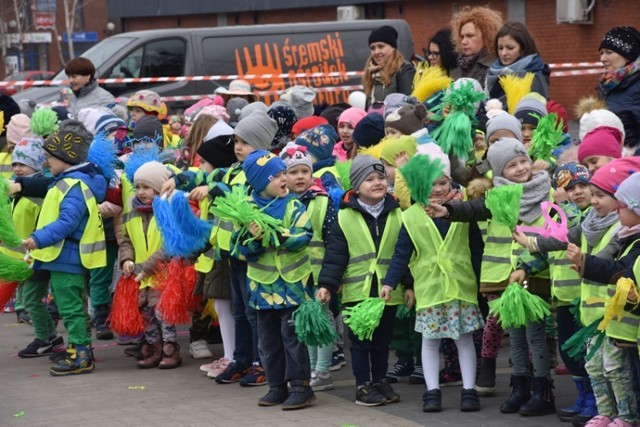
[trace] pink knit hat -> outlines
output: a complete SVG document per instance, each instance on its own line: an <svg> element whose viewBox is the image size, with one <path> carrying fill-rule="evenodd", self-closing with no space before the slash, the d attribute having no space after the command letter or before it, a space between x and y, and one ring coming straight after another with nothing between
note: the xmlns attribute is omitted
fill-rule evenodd
<svg viewBox="0 0 640 427"><path fill-rule="evenodd" d="M196 119L202 115L210 115L218 120L222 120L225 122L229 122L229 116L227 113L226 108L218 105L209 105L204 107L196 114L195 119Z"/></svg>
<svg viewBox="0 0 640 427"><path fill-rule="evenodd" d="M30 118L24 114L17 114L12 116L6 128L6 134L7 140L15 144L19 142L26 137L32 137L33 134L29 126L30 122Z"/></svg>
<svg viewBox="0 0 640 427"><path fill-rule="evenodd" d="M597 170L591 178L590 183L594 185L613 196L622 182L636 172L640 171L640 157L626 157L613 160Z"/></svg>
<svg viewBox="0 0 640 427"><path fill-rule="evenodd" d="M622 154L622 133L616 128L609 126L600 126L587 133L578 147L578 160L582 163L585 158L592 156L606 156L618 159Z"/></svg>
<svg viewBox="0 0 640 427"><path fill-rule="evenodd" d="M351 107L343 111L340 115L338 119L338 128L341 123L348 123L354 128L361 119L365 117L367 113L363 110L355 107Z"/></svg>

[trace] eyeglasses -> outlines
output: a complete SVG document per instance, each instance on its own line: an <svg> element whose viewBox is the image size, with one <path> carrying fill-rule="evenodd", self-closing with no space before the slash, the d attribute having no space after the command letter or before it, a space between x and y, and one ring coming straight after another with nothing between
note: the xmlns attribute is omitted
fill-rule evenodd
<svg viewBox="0 0 640 427"><path fill-rule="evenodd" d="M426 51L426 53L428 57L431 56L437 57L440 56L440 52L432 51Z"/></svg>

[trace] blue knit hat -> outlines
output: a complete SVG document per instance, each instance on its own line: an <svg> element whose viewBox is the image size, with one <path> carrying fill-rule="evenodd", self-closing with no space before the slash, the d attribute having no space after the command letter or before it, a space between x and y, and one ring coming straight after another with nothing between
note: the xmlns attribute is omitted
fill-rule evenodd
<svg viewBox="0 0 640 427"><path fill-rule="evenodd" d="M559 188L568 189L579 183L589 184L590 175L588 169L581 164L574 162L570 162L557 167L553 175L552 183L555 188Z"/></svg>
<svg viewBox="0 0 640 427"><path fill-rule="evenodd" d="M367 148L378 144L385 135L384 128L385 121L382 115L377 113L371 113L366 115L363 119L359 121L354 130L353 137L358 146Z"/></svg>
<svg viewBox="0 0 640 427"><path fill-rule="evenodd" d="M243 163L242 167L247 179L247 182L252 186L255 191L259 193L265 190L269 183L281 172L286 170L285 164L281 158L267 151L262 150L258 150L249 154Z"/></svg>
<svg viewBox="0 0 640 427"><path fill-rule="evenodd" d="M331 157L334 146L338 139L338 136L334 128L331 125L325 124L317 126L306 131L299 135L295 142L298 145L307 147L308 153L318 161Z"/></svg>
<svg viewBox="0 0 640 427"><path fill-rule="evenodd" d="M126 126L125 122L120 118L114 114L103 114L97 121L95 125L95 134L102 132L109 134L116 131L120 127Z"/></svg>

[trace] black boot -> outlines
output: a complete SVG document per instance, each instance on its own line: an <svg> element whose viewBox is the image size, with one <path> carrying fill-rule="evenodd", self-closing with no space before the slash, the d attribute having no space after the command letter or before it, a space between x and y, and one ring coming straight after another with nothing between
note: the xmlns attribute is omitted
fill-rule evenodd
<svg viewBox="0 0 640 427"><path fill-rule="evenodd" d="M519 414L525 416L542 416L556 412L554 396L552 391L553 383L551 379L546 377L534 377L532 384L532 395L530 400L520 408Z"/></svg>
<svg viewBox="0 0 640 427"><path fill-rule="evenodd" d="M509 398L501 404L500 409L501 413L517 413L524 404L530 399L529 382L529 376L518 376L512 375L510 384L512 388L512 392Z"/></svg>
<svg viewBox="0 0 640 427"><path fill-rule="evenodd" d="M110 309L109 305L103 305L95 307L94 314L94 321L96 329L96 338L99 340L110 340L114 338L113 332L109 328L107 322L110 313Z"/></svg>
<svg viewBox="0 0 640 427"><path fill-rule="evenodd" d="M496 358L488 358L482 357L480 361L480 366L479 375L476 384L476 389L479 395L483 396L487 396L491 395L495 392L496 368Z"/></svg>

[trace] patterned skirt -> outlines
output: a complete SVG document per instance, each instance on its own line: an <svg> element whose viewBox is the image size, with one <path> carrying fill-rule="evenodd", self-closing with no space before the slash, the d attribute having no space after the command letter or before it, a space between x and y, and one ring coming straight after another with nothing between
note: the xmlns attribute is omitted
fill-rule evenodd
<svg viewBox="0 0 640 427"><path fill-rule="evenodd" d="M484 321L478 305L459 300L453 300L448 302L418 310L416 313L415 331L420 332L425 339L433 339L450 338L456 340L462 335L484 328Z"/></svg>

